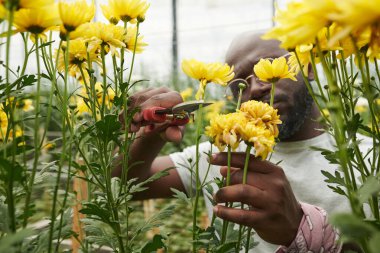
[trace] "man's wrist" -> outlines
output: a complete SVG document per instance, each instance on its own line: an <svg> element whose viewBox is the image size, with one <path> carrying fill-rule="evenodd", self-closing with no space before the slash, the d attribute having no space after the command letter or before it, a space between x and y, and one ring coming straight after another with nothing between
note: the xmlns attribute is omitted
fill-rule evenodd
<svg viewBox="0 0 380 253"><path fill-rule="evenodd" d="M301 203L301 207L304 214L301 221L295 238L291 244L287 247L283 246L277 249L276 253L287 253L316 252L320 252L322 248L324 252L335 253L340 252L341 246L338 242L339 236L338 232L328 223L326 211L316 206L310 205L305 203Z"/></svg>

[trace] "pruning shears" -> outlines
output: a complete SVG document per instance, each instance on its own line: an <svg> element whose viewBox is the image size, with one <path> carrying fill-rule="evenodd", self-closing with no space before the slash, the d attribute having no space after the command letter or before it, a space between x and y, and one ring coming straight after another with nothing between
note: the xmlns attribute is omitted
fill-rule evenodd
<svg viewBox="0 0 380 253"><path fill-rule="evenodd" d="M201 106L205 107L212 104L211 102L205 102L201 100L199 101L189 101L178 104L171 108L155 107L148 108L143 110L143 117L145 121L152 123L163 123L170 120L170 125L184 125L188 123L191 116L194 111L198 110Z"/></svg>

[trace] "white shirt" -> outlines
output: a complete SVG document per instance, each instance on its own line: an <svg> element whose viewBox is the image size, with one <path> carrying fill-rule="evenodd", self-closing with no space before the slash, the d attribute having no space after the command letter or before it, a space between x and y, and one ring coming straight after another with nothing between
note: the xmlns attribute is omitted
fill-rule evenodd
<svg viewBox="0 0 380 253"><path fill-rule="evenodd" d="M324 181L326 178L322 175L321 170L327 171L334 174L337 167L324 158L319 151L314 151L309 148L312 146L330 150L334 150L334 142L329 134L324 133L316 137L307 140L291 142L281 142L277 144L273 153L270 161L275 164L280 162L279 166L283 168L289 182L298 201L315 205L321 207L326 210L329 214L344 211L350 211L348 200L343 196L333 192ZM195 177L191 183L191 174L189 168L191 168L190 161L195 164L195 145L185 149L181 152L171 154L170 156L179 174L188 195L190 194L192 186L194 193ZM208 153L211 147L211 143L205 142L200 145L199 175L202 183L205 177L207 181L212 181L217 177L221 177L219 166L211 165L207 174L208 162L206 153ZM267 243L256 236L254 240L259 242L252 252L258 252L266 253L273 252L279 246ZM371 139L359 134L358 139L363 139L361 145L361 151L366 152L372 145ZM211 218L213 205L205 196L206 207L209 215ZM244 152L246 148L246 144L241 144L237 151ZM212 183L215 193L217 189L216 183ZM214 153L218 152L217 148L213 146L212 151ZM208 196L207 191L203 188L203 195Z"/></svg>

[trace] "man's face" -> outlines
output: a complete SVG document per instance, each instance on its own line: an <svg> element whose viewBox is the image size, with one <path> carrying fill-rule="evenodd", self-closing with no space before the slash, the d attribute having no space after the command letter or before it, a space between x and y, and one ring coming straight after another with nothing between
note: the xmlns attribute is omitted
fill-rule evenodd
<svg viewBox="0 0 380 253"><path fill-rule="evenodd" d="M270 58L274 59L287 54L285 50L279 48L279 43L275 41L264 41L256 38L253 41L245 43L244 41L233 44L227 54L226 59L227 63L235 67L235 80L239 78L244 79L248 77L247 81L249 85L243 92L242 101L253 100L263 101L269 104L270 98L271 83L260 82L253 72L253 67L262 58ZM305 118L309 115L312 104L312 99L308 92L300 74L296 77L298 81L293 81L289 79L283 79L277 82L275 86L274 104L273 105L278 111L283 122L279 127L280 132L279 139L285 140L291 137L297 132L304 122ZM236 98L238 92L237 86L240 81L235 81L231 88ZM252 78L248 76L253 75Z"/></svg>

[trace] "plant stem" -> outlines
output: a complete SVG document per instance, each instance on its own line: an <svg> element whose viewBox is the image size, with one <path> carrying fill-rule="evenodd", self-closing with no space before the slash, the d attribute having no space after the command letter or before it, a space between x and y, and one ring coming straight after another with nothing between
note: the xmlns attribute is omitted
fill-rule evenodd
<svg viewBox="0 0 380 253"><path fill-rule="evenodd" d="M68 73L69 61L68 63L69 58L70 42L69 34L68 32L66 43L67 41L66 50L64 56L65 69L64 78L64 87L62 103L62 112L66 117L62 117L62 152L60 158L54 190L53 197L52 209L51 214L51 220L49 232L48 251L50 253L52 249L53 237L54 231L54 227L56 216L56 210L58 194L59 187L63 165L66 159L66 146L67 142L66 129L67 131L66 124L71 120L67 119L67 123L66 121L68 107L67 105L68 101ZM71 150L68 151L71 152Z"/></svg>
<svg viewBox="0 0 380 253"><path fill-rule="evenodd" d="M231 177L231 148L229 144L228 147L228 152L227 169L226 186L228 186L230 185ZM227 238L228 226L229 222L225 220L223 220L222 232L221 241L222 244L225 243L225 242ZM229 203L226 203L227 208L229 205Z"/></svg>
<svg viewBox="0 0 380 253"><path fill-rule="evenodd" d="M272 82L271 85L270 100L270 106L273 107L274 98L275 90L275 82Z"/></svg>
<svg viewBox="0 0 380 253"><path fill-rule="evenodd" d="M195 198L193 208L193 226L192 230L193 234L193 253L196 253L196 241L197 219L198 205L200 194L201 188L201 184L199 176L199 162L200 156L199 151L199 147L201 135L202 122L203 106L202 104L201 104L197 113L197 117L196 121L197 125L196 136L196 156L195 177L196 185Z"/></svg>
<svg viewBox="0 0 380 253"><path fill-rule="evenodd" d="M246 153L244 166L243 175L243 180L242 184L246 184L247 180L248 166L249 164L250 154L252 146L250 143L247 144ZM242 235L243 225L239 225L239 230L238 241L236 249L236 251L234 252L238 253L240 250L241 239ZM244 205L245 204L241 203L241 209L244 209ZM272 87L273 89L273 86Z"/></svg>

